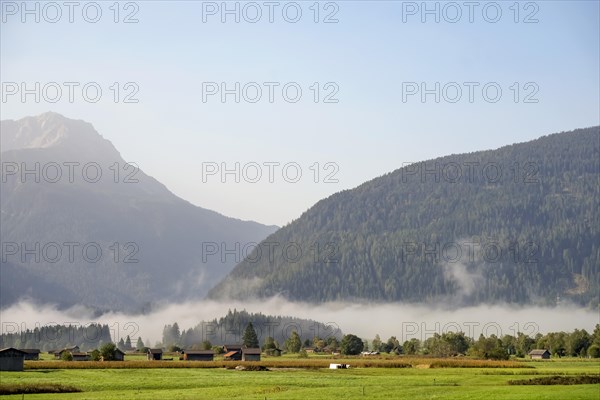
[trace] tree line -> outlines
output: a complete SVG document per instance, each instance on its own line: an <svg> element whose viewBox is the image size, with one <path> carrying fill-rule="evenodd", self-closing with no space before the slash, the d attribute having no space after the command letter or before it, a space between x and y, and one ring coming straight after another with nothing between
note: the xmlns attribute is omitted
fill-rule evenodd
<svg viewBox="0 0 600 400"><path fill-rule="evenodd" d="M258 313L250 313L245 310L239 311L235 309L229 311L225 316L211 321L202 321L195 326L188 329L181 329L177 322L165 325L163 330L161 346L167 349L171 348L194 349L203 349L230 344L242 343L246 326L251 322L259 340L263 342L265 338L270 337L283 343L288 337L292 331L296 331L302 341L308 340L315 336L341 338L342 332L336 324L330 323L326 324L311 320L285 316L275 316Z"/></svg>
<svg viewBox="0 0 600 400"><path fill-rule="evenodd" d="M381 352L411 355L425 355L439 357L447 357L461 355L466 355L486 359L507 359L511 356L524 357L533 349L541 349L548 350L553 357L583 357L600 358L600 324L597 324L591 334L584 329L576 329L570 333L564 332L551 332L544 334L539 333L532 337L520 332L515 336L507 334L501 337L480 335L477 339L470 338L462 332L450 332L434 335L423 340L412 338L401 343L393 336L383 343L378 334L371 342L363 340L363 346L359 352L368 349Z"/></svg>
<svg viewBox="0 0 600 400"><path fill-rule="evenodd" d="M341 339L335 336L321 337L315 336L311 339L302 339L296 330L292 330L287 338L280 342L269 336L265 337L262 346L252 322L247 322L239 344L249 348L261 348L267 355L279 355L283 352L297 353L301 356L307 356L307 351L319 353L338 353L346 355L357 355L364 351L404 355L415 355L439 357L466 356L485 359L507 360L512 356L525 358L533 348L548 350L553 357L583 357L600 358L600 324L596 325L594 331L590 334L584 329L576 329L571 332L551 332L544 334L539 333L532 337L519 331L516 336L506 334L500 337L493 334L487 337L482 334L476 339L468 337L464 332L455 332L435 333L424 340L412 338L401 343L394 335L384 341L377 334L372 341L364 340L353 334L342 335ZM212 349L217 353L223 353L223 346L214 345L209 340L205 340L196 347L206 350ZM181 349L176 346L170 346L172 351Z"/></svg>
<svg viewBox="0 0 600 400"><path fill-rule="evenodd" d="M42 326L31 329L20 330L16 332L5 333L0 336L0 348L10 347L32 349L39 349L43 351L58 350L68 347L79 346L82 351L90 350L98 348L104 344L112 342L110 327L106 324L97 324L93 323L85 326L77 325L67 325L61 324Z"/></svg>

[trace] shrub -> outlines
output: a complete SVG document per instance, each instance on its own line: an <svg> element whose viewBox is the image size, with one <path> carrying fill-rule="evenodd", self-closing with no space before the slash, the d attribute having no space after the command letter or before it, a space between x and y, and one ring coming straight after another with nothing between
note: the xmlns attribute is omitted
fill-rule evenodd
<svg viewBox="0 0 600 400"><path fill-rule="evenodd" d="M104 361L110 361L115 360L115 355L117 348L117 347L114 343L108 342L110 343L106 343L101 346L99 352L101 356L102 356Z"/></svg>
<svg viewBox="0 0 600 400"><path fill-rule="evenodd" d="M552 376L542 377L525 380L512 380L508 381L508 385L566 385L589 384L600 384L600 375L589 375L567 376L557 376Z"/></svg>
<svg viewBox="0 0 600 400"><path fill-rule="evenodd" d="M43 393L66 393L81 392L82 390L73 386L51 383L23 383L19 384L0 384L0 395L26 394Z"/></svg>
<svg viewBox="0 0 600 400"><path fill-rule="evenodd" d="M355 335L352 334L348 334L343 337L341 344L341 350L342 354L349 355L355 355L359 354L363 351L364 345L363 341Z"/></svg>
<svg viewBox="0 0 600 400"><path fill-rule="evenodd" d="M96 349L91 352L90 359L92 361L99 361L101 357L101 354L99 350Z"/></svg>
<svg viewBox="0 0 600 400"><path fill-rule="evenodd" d="M593 358L600 358L600 346L599 346L595 344L591 346L590 346L588 350L588 355Z"/></svg>
<svg viewBox="0 0 600 400"><path fill-rule="evenodd" d="M430 362L430 368L532 368L534 367L521 362L513 361L478 360L468 359L438 359Z"/></svg>
<svg viewBox="0 0 600 400"><path fill-rule="evenodd" d="M298 354L298 358L308 358L308 354L307 354L306 350L301 350Z"/></svg>

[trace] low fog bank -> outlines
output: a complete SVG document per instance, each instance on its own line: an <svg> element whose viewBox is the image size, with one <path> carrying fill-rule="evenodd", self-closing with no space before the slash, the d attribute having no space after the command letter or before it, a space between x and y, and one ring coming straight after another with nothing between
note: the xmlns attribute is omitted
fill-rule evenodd
<svg viewBox="0 0 600 400"><path fill-rule="evenodd" d="M310 319L338 327L345 333L353 333L369 341L378 333L383 340L395 335L401 342L412 338L425 339L436 333L452 331L462 331L476 338L482 333L487 336L508 334L515 335L518 331L534 336L539 333L585 329L590 333L600 321L597 312L566 305L551 308L537 307L515 307L508 305L485 305L450 310L428 306L401 304L326 303L319 305L289 302L280 298L274 298L263 301L230 301L226 302L204 301L165 305L148 314L136 315L114 312L107 313L97 316L93 310L82 307L74 307L61 311L50 305L39 306L25 300L1 311L0 317L2 333L13 333L45 325L62 324L85 325L91 323L108 324L115 342L129 335L135 341L139 335L148 344L152 345L162 340L163 325L177 322L181 330L196 326L202 321L210 321L223 316L230 310L236 309L250 312Z"/></svg>

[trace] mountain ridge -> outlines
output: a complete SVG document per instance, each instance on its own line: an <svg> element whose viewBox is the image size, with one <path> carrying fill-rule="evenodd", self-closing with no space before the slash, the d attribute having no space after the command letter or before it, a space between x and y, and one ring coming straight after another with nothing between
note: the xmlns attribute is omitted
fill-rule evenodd
<svg viewBox="0 0 600 400"><path fill-rule="evenodd" d="M463 305L486 302L539 303L550 304L558 295L593 307L597 304L598 248L592 241L600 242L597 226L598 214L594 210L593 200L598 198L598 157L600 144L598 126L543 136L532 141L504 146L498 149L446 156L409 165L317 202L300 217L268 237L266 241L308 249L316 243L336 245L337 263L310 260L313 254L303 255L293 262L280 255L272 263L255 251L209 293L209 298L227 298L266 297L282 294L292 300L317 302L344 300L429 302L446 301ZM459 247L466 241L492 236L492 243L505 253L489 267L487 260L462 259L443 269L439 262L424 260L429 246L439 246L434 252L440 258L442 246ZM486 167L488 176L479 173L453 182L455 167L464 163ZM582 276L588 280L589 289L584 295L572 296L569 288ZM535 269L527 269L523 257L526 252L539 254ZM515 253L514 243L518 243L519 259L511 262L509 252ZM494 168L502 170L504 176L492 180ZM236 289L247 281L253 286L247 290ZM568 244L581 251L574 255ZM488 293L477 285L488 286Z"/></svg>
<svg viewBox="0 0 600 400"><path fill-rule="evenodd" d="M39 116L1 122L3 177L0 195L3 246L11 244L10 251L3 251L2 270L2 291L12 294L2 296L2 308L19 300L21 294L42 301L61 298L43 288L63 287L65 294L72 293L61 306L68 307L76 300L84 305L99 309L126 310L146 309L155 303L199 298L234 265L235 260L205 257L202 246L207 243L224 243L230 247L238 243L258 241L274 231L275 227L228 217L211 210L204 209L176 196L162 184L135 166L125 162L112 143L96 132L91 124L81 120L73 120L54 113L47 113ZM63 243L79 242L78 250L87 247L100 250L102 259L90 263L81 253L76 261L67 258L70 250ZM44 249L62 253L57 262L51 262L53 257L43 253ZM34 248L36 254L23 256L28 246ZM10 281L20 282L21 287L8 289Z"/></svg>

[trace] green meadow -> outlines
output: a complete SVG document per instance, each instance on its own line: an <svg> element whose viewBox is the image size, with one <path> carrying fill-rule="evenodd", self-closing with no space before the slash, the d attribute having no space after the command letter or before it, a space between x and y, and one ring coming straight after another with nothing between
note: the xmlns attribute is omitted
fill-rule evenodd
<svg viewBox="0 0 600 400"><path fill-rule="evenodd" d="M24 372L1 372L0 377L0 386L5 387L17 384L24 385L60 384L74 387L83 391L76 393L21 394L2 396L7 399L215 399L389 399L596 399L600 399L600 384L566 385L509 385L508 381L559 375L564 376L588 375L598 376L600 372L600 362L588 360L555 360L536 362L521 361L527 368L496 367L490 368L429 368L429 360L410 359L411 367L403 368L360 367L343 370L331 370L327 368L285 368L273 366L267 371L240 371L235 369L215 368L138 368L68 369L60 368L61 362L56 362L56 368L37 369L36 362L29 362ZM351 365L358 359L338 360L332 362L346 362Z"/></svg>

